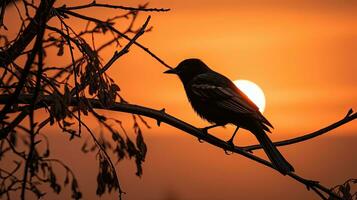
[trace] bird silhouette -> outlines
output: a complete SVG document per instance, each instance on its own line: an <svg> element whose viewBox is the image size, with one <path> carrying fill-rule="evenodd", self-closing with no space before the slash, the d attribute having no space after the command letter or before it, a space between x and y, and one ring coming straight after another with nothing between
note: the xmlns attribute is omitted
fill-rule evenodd
<svg viewBox="0 0 357 200"><path fill-rule="evenodd" d="M233 142L235 135L240 127L253 133L263 148L268 157L279 172L285 175L289 172L294 171L294 169L282 155L274 145L266 133L273 127L269 121L265 118L254 103L241 91L237 88L233 82L226 77L212 70L204 63L198 59L193 58L184 60L177 67L164 72L170 74L177 74L183 84L185 90L189 101L194 109L201 118L205 119L214 125L204 128L205 131L216 126L223 126L227 124L232 124L236 126L236 128L231 138L227 141L230 145L234 145Z"/></svg>

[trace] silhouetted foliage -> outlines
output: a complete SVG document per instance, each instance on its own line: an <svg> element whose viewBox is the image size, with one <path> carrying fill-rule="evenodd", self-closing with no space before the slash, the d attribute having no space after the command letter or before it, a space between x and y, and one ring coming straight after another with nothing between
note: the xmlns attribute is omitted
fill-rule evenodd
<svg viewBox="0 0 357 200"><path fill-rule="evenodd" d="M349 179L344 183L340 185L338 185L332 188L331 190L337 194L345 200L357 200L357 192L353 192L352 188L355 184L355 188L357 185L357 179ZM330 195L329 200L336 200L337 198L331 196Z"/></svg>
<svg viewBox="0 0 357 200"><path fill-rule="evenodd" d="M69 166L60 159L52 157L50 145L43 127L55 126L72 140L86 133L91 137L86 140L81 149L83 153L94 152L98 162L97 187L96 193L100 196L107 192L117 191L119 200L123 192L110 155L115 156L117 161L131 158L137 167L136 175L140 177L143 173L142 165L145 160L147 150L141 126L151 128L141 116L146 116L157 120L157 126L164 122L228 152L237 153L273 169L277 170L270 162L254 155L252 151L262 148L259 144L245 147L233 146L220 139L166 113L164 109L156 110L137 105L129 104L121 94L121 88L106 72L119 58L127 53L133 44L139 47L167 68L172 68L145 47L136 41L141 35L151 30L148 26L150 15L140 28L135 26L139 13L168 11L168 9L156 8L148 8L148 4L131 7L93 2L78 6L56 5L56 0L48 0L36 1L26 0L10 1L6 0L0 2L0 64L1 68L0 89L0 102L2 106L0 112L0 161L13 164L0 165L0 198L9 198L20 193L21 199L25 199L27 190L40 198L45 195L41 188L45 184L55 193L60 193L65 186L71 188L71 199L81 199L82 195L77 178ZM303 178L291 172L286 174L313 191L323 199L356 199L356 193L352 193L350 185L356 183L355 179L348 180L343 184L330 189L314 181ZM276 147L305 141L323 134L355 119L357 115L351 109L343 119L320 130L300 137L274 143ZM95 109L102 109L130 113L133 119L133 128L136 138L130 138L121 121L97 113ZM119 9L118 15L104 20L86 15L77 11L94 8ZM21 24L16 37L11 37L7 34L6 17L19 17ZM83 120L83 116L94 116L104 129L95 134ZM117 50L109 60L105 61L101 58L102 50L114 45ZM63 66L47 63L48 58L55 58L56 56L68 61L69 65ZM85 22L84 29L76 30L71 24L72 18ZM45 118L40 121L35 116L40 108L46 111ZM103 35L110 35L104 43L97 42L96 38ZM111 134L111 137L104 137L104 131ZM61 175L64 168L65 174L63 182ZM12 7L17 13L8 13Z"/></svg>
<svg viewBox="0 0 357 200"><path fill-rule="evenodd" d="M140 120L133 114L134 131L137 137L134 141L128 136L119 120L114 121L121 126L122 132L112 128L111 120L95 112L88 98L96 98L104 108L108 108L117 100L122 103L127 103L120 93L120 88L109 75L105 72L115 61L128 52L130 48L142 34L151 30L148 24L150 17L138 29L134 25L140 12L155 12L168 11L168 9L147 8L147 4L136 7L130 7L92 2L87 4L70 7L66 5L57 5L55 0L34 1L23 0L19 1L2 1L1 5L0 26L3 30L0 36L1 45L0 60L2 71L0 84L2 97L9 97L2 108L0 114L1 123L0 140L0 159L6 156L12 159L16 165L12 167L1 165L0 170L1 179L0 196L10 198L10 192L21 191L21 199L25 199L26 190L31 191L39 198L45 195L38 186L46 184L56 193L60 193L64 187L71 187L72 199L81 199L82 195L75 175L67 164L59 159L52 158L50 154L50 145L42 129L47 126L56 126L63 132L68 134L70 139L81 137L83 127L87 130L92 139L86 141L82 148L83 152L95 152L98 161L97 194L101 195L106 192L119 191L119 199L122 193L117 175L112 161L108 153L112 152L119 161L125 158L133 158L137 167L137 175L142 176L142 164L145 158L147 149L142 134L140 122L147 127L145 120ZM117 15L104 20L80 14L76 11L88 8L101 8L118 9ZM83 116L92 115L112 134L112 141L102 134L98 135L92 132L82 119ZM10 8L16 8L17 16L22 23L17 36L12 38L7 34L6 17L15 17L16 13L8 13ZM66 66L46 65L47 58L57 57L62 57L70 63ZM115 52L112 58L106 62L101 57L102 50L113 45L119 50ZM37 122L34 118L35 112L41 108L45 108L48 116L42 121ZM74 28L71 24L73 18L84 20L85 24L78 32L78 27ZM65 178L63 183L59 181L59 168L52 165L58 165L65 169ZM98 35L108 35L109 40L101 44L95 40ZM21 96L26 94L31 95L31 100L28 104L20 102ZM50 102L44 103L44 98L50 94ZM27 118L30 122L28 126L22 125ZM78 105L72 107L71 103L75 99ZM126 45L122 45L124 39L128 41ZM47 53L55 49L55 54ZM118 22L123 31L119 31ZM23 171L23 177L20 172Z"/></svg>

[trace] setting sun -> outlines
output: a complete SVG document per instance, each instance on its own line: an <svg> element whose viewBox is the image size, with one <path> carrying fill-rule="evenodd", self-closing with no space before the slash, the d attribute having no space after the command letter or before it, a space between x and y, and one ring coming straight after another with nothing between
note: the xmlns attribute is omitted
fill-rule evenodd
<svg viewBox="0 0 357 200"><path fill-rule="evenodd" d="M260 112L264 113L266 103L265 96L263 90L256 84L248 80L237 80L233 82L239 89L249 97L249 99L253 101L258 107Z"/></svg>

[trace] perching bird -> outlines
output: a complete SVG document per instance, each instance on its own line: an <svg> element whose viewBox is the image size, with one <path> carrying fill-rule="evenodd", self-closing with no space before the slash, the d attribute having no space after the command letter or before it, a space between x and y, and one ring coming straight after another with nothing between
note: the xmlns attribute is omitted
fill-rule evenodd
<svg viewBox="0 0 357 200"><path fill-rule="evenodd" d="M204 63L198 59L186 59L180 63L176 68L168 70L165 73L178 75L183 84L188 98L193 108L198 114L201 117L205 119L214 125L205 128L205 130L218 126L223 126L227 124L233 124L237 127L230 140L227 142L233 145L233 140L236 133L240 127L248 130L255 135L267 155L275 167L284 175L295 170L281 154L266 134L266 131L270 132L269 127L273 128L269 121L261 114L257 106L241 91L235 86L233 82L226 77L212 70Z"/></svg>

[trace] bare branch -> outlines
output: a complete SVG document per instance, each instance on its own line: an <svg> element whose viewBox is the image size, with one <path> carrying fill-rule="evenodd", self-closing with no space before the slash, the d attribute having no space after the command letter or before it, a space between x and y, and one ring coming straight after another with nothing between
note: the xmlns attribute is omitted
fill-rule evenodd
<svg viewBox="0 0 357 200"><path fill-rule="evenodd" d="M121 186L119 182L119 179L116 172L115 167L113 163L110 158L110 157L106 151L95 136L94 134L88 126L77 118L74 114L73 116L79 121L80 124L81 122L83 126L84 126L91 136L96 145L99 147L100 151L104 156L108 163L109 163L113 173L116 179L118 186L119 193L118 194L118 199L120 200L122 199L122 195L125 193L121 188Z"/></svg>
<svg viewBox="0 0 357 200"><path fill-rule="evenodd" d="M97 76L99 76L109 69L110 66L119 58L125 54L128 53L129 49L141 35L145 32L145 28L146 28L151 18L150 16L149 16L144 23L141 28L137 33L127 44L127 45L118 52L116 50L115 52L111 59L100 69ZM82 83L77 90L79 92L85 88L89 83L89 81L87 80L83 82ZM72 90L71 93L72 95L74 90Z"/></svg>
<svg viewBox="0 0 357 200"><path fill-rule="evenodd" d="M259 163L276 170L274 166L269 162L248 152L244 149L236 146L232 146L226 142L212 135L206 133L199 128L193 126L187 123L168 114L162 110L157 110L141 106L124 103L115 103L109 107L105 107L101 104L99 100L93 99L86 99L91 105L95 109L102 109L136 114L144 116L155 119L159 122L163 122L175 127L183 131L208 143L224 150L236 153L244 156ZM318 182L302 178L296 174L291 172L287 175L303 184L309 189L311 188L315 192L319 195L321 191L340 200L341 198L329 189L318 183ZM19 99L20 102L26 104L30 103L31 95L22 95ZM51 104L53 97L49 96L46 96L41 99L43 103L47 104ZM0 95L0 104L3 104L8 99L8 95ZM69 105L77 106L78 102L73 98ZM335 127L336 128L342 125L347 123L355 118L344 122ZM350 116L356 116L354 114ZM317 189L320 192L316 192Z"/></svg>
<svg viewBox="0 0 357 200"><path fill-rule="evenodd" d="M305 141L316 137L324 134L345 124L357 118L357 113L353 113L353 111L354 110L350 109L346 116L342 119L332 124L317 131L294 138L289 139L281 141L275 142L274 143L275 146L282 146L289 145ZM260 146L262 145L250 145L252 146L240 147L248 151L251 151L263 148Z"/></svg>
<svg viewBox="0 0 357 200"><path fill-rule="evenodd" d="M113 27L113 26L108 25L106 22L94 18L79 14L78 13L63 9L60 8L56 9L60 12L62 12L73 16L78 18L90 21L101 24L106 25L107 29L108 28L122 37L130 41L131 40L129 37ZM146 47L137 42L135 42L133 43L142 49L159 62L167 68L172 69L172 67L164 62L164 61L157 56L153 53Z"/></svg>
<svg viewBox="0 0 357 200"><path fill-rule="evenodd" d="M56 0L50 0L46 1L41 1L41 4L40 4L35 16L34 17L31 21L29 25L27 26L23 32L21 37L11 46L7 49L3 51L0 51L0 66L6 66L13 62L23 51L33 39L36 35L37 34L39 29L39 25L38 22L44 19L48 20L50 19L49 15L52 7L55 1Z"/></svg>
<svg viewBox="0 0 357 200"><path fill-rule="evenodd" d="M8 3L7 1L3 0L0 4L0 30L3 26L6 31L7 29L7 28L4 23L4 21L3 23L5 13L6 7Z"/></svg>
<svg viewBox="0 0 357 200"><path fill-rule="evenodd" d="M37 35L36 40L34 47L34 51L30 53L33 54L38 55L38 69L36 77L36 86L32 100L33 103L30 106L29 121L30 119L30 143L29 152L27 158L25 162L24 173L22 181L21 198L23 200L25 200L26 185L27 181L28 173L30 166L33 161L33 156L35 148L35 133L34 128L35 130L34 113L35 107L41 84L41 80L43 65L43 50L42 45L45 28L46 21L42 19L39 23L40 27L39 26L39 31Z"/></svg>
<svg viewBox="0 0 357 200"><path fill-rule="evenodd" d="M170 9L164 8L146 8L146 5L137 7L138 8L132 7L122 6L118 5L104 4L100 3L96 3L96 1L94 1L88 4L77 6L70 7L66 7L65 5L61 7L67 10L75 10L88 8L97 7L107 8L118 9L133 11L138 11L155 12L165 12L170 11Z"/></svg>

